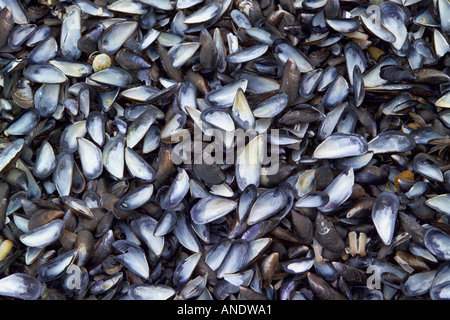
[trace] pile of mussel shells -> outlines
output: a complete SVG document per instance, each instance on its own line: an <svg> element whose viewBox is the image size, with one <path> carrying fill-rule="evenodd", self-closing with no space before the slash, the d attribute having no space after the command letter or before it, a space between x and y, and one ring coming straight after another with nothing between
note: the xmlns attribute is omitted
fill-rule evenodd
<svg viewBox="0 0 450 320"><path fill-rule="evenodd" d="M450 2L446 0L259 0L0 0L0 299L83 300L359 300L450 299ZM263 144L276 151L278 170L273 173L263 160ZM217 163L210 148L213 137L217 151L237 155L231 162ZM238 130L255 134L240 148L233 135ZM182 143L200 152L200 161L190 162L192 154L180 153ZM203 137L188 141L200 132Z"/></svg>

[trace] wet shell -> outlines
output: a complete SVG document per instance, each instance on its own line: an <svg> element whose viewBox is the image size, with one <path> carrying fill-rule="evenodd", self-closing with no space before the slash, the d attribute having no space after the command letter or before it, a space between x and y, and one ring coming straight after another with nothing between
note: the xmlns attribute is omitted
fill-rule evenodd
<svg viewBox="0 0 450 320"><path fill-rule="evenodd" d="M0 0L0 268L0 296L7 300L232 300L437 300L450 298L450 202L450 61L449 57L450 7L448 0L339 1L335 0L110 0L46 0L34 1Z"/></svg>
<svg viewBox="0 0 450 320"><path fill-rule="evenodd" d="M325 140L316 148L314 152L313 157L319 159L332 159L345 157L358 156L363 154L367 152L368 148L366 140L360 136L353 134L337 133L331 135Z"/></svg>
<svg viewBox="0 0 450 320"><path fill-rule="evenodd" d="M218 219L224 216L236 208L237 205L236 202L218 197L208 197L200 200L191 210L191 217L193 222L197 224L204 224Z"/></svg>
<svg viewBox="0 0 450 320"><path fill-rule="evenodd" d="M391 244L394 232L395 225L399 204L399 200L395 194L388 192L382 192L375 202L372 209L372 219L380 237L383 242L387 245Z"/></svg>

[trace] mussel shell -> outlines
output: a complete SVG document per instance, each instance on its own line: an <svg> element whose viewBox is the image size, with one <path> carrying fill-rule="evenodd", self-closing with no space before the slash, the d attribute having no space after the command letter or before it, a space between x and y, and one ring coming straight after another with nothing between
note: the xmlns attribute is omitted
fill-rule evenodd
<svg viewBox="0 0 450 320"><path fill-rule="evenodd" d="M164 246L164 237L154 235L154 231L157 224L156 220L148 216L144 216L133 220L130 224L131 228L138 238L144 242L152 251L156 256L160 256L163 250Z"/></svg>
<svg viewBox="0 0 450 320"><path fill-rule="evenodd" d="M192 228L188 223L184 215L178 215L176 223L173 231L177 239L182 246L193 252L201 252L202 250L199 241Z"/></svg>
<svg viewBox="0 0 450 320"><path fill-rule="evenodd" d="M98 41L98 47L100 52L105 54L112 55L117 52L120 48L128 39L135 31L138 25L137 22L131 21L124 21L112 25L106 30L104 32Z"/></svg>
<svg viewBox="0 0 450 320"><path fill-rule="evenodd" d="M38 152L35 164L33 168L33 175L41 179L44 179L51 175L56 167L56 160L54 152L52 146L46 141L42 143L42 144Z"/></svg>
<svg viewBox="0 0 450 320"><path fill-rule="evenodd" d="M4 149L0 155L0 172L4 171L13 165L16 159L17 160L18 159L25 145L25 141L22 139L17 139Z"/></svg>
<svg viewBox="0 0 450 320"><path fill-rule="evenodd" d="M353 168L350 167L339 174L328 186L324 191L329 197L329 201L325 205L318 208L321 212L329 212L333 210L338 206L347 200L350 196L353 190L354 180L354 173Z"/></svg>
<svg viewBox="0 0 450 320"><path fill-rule="evenodd" d="M426 159L422 159L418 158L420 159L415 159L413 163L413 167L416 172L423 175L427 178L433 180L441 182L444 180L442 172L440 170L437 165L436 165L432 162Z"/></svg>
<svg viewBox="0 0 450 320"><path fill-rule="evenodd" d="M128 296L133 300L167 300L177 293L174 289L168 286L162 285L139 284L135 284L129 287Z"/></svg>
<svg viewBox="0 0 450 320"><path fill-rule="evenodd" d="M63 148L65 152L72 153L76 152L78 147L77 138L82 138L87 132L86 125L86 121L82 120L74 123L66 127L62 133L60 137L60 144Z"/></svg>
<svg viewBox="0 0 450 320"><path fill-rule="evenodd" d="M280 189L274 189L268 190L259 195L256 200L249 212L247 222L248 225L253 225L274 215L284 208L286 204L287 198L286 194Z"/></svg>
<svg viewBox="0 0 450 320"><path fill-rule="evenodd" d="M26 245L30 247L44 247L52 243L57 240L63 231L64 227L64 221L60 219L55 219L47 224L40 227L34 229L20 236L20 241Z"/></svg>
<svg viewBox="0 0 450 320"><path fill-rule="evenodd" d="M58 84L67 81L67 78L62 72L52 65L48 64L35 64L27 67L24 72L24 75L29 81L39 83Z"/></svg>
<svg viewBox="0 0 450 320"><path fill-rule="evenodd" d="M389 192L382 192L377 198L373 206L372 211L372 219L380 237L384 244L390 245L393 237L396 219L399 205L399 201L397 196L393 193Z"/></svg>
<svg viewBox="0 0 450 320"><path fill-rule="evenodd" d="M243 240L235 240L231 245L223 261L219 267L217 271L217 278L223 278L225 274L234 273L238 271L245 266L248 258L248 251L249 247L247 242Z"/></svg>
<svg viewBox="0 0 450 320"><path fill-rule="evenodd" d="M58 49L56 41L53 37L48 37L37 45L33 50L29 53L28 58L29 63L34 64L46 63L47 62L55 57Z"/></svg>
<svg viewBox="0 0 450 320"><path fill-rule="evenodd" d="M209 92L205 97L205 101L210 105L216 107L228 107L233 105L234 95L240 87L244 92L247 87L247 80L240 80L213 91Z"/></svg>
<svg viewBox="0 0 450 320"><path fill-rule="evenodd" d="M329 199L329 197L327 193L319 191L315 191L317 192L311 192L305 195L301 198L295 203L295 206L301 208L314 208L321 207L328 203Z"/></svg>
<svg viewBox="0 0 450 320"><path fill-rule="evenodd" d="M299 275L304 274L310 270L313 267L314 263L314 259L310 258L303 258L299 259L293 259L286 262L282 263L282 267L287 273L292 274Z"/></svg>
<svg viewBox="0 0 450 320"><path fill-rule="evenodd" d="M115 259L141 278L146 279L149 277L149 268L147 260L144 251L141 247L134 243L130 241L126 240L117 240L111 245L123 254L116 256L115 255Z"/></svg>
<svg viewBox="0 0 450 320"><path fill-rule="evenodd" d="M86 130L89 134L93 141L94 142L99 146L103 146L103 145L105 141L105 133L104 135L105 127L105 121L104 117L102 113L98 111L91 111L87 117L86 122Z"/></svg>
<svg viewBox="0 0 450 320"><path fill-rule="evenodd" d="M368 149L368 146L366 141L363 137L356 134L339 133L335 133L326 138L314 151L313 157L319 159L333 159L345 157L358 156L366 153Z"/></svg>
<svg viewBox="0 0 450 320"><path fill-rule="evenodd" d="M368 143L368 150L374 152L374 154L394 152L406 152L411 150L415 148L416 144L411 136L397 131L386 131L381 133L373 139Z"/></svg>
<svg viewBox="0 0 450 320"><path fill-rule="evenodd" d="M102 152L97 146L88 140L83 138L77 138L78 146L78 151L80 158L83 170L83 174L86 179L94 179L100 176L103 171Z"/></svg>
<svg viewBox="0 0 450 320"><path fill-rule="evenodd" d="M436 274L435 270L431 271L427 271L415 274L408 277L408 278L402 286L402 291L405 295L410 296L417 296L425 294L430 290L434 278Z"/></svg>
<svg viewBox="0 0 450 320"><path fill-rule="evenodd" d="M306 57L286 40L282 39L278 39L274 41L272 46L273 52L280 61L285 64L288 59L292 58L301 72L303 73L308 72L313 70L311 63Z"/></svg>
<svg viewBox="0 0 450 320"><path fill-rule="evenodd" d="M76 257L78 250L74 249L67 252L63 253L52 260L43 264L38 268L36 272L43 281L47 282L55 279L63 275L68 267L72 264Z"/></svg>
<svg viewBox="0 0 450 320"><path fill-rule="evenodd" d="M448 194L443 194L429 199L424 203L428 206L433 209L448 215L450 215L449 204L450 199L450 195Z"/></svg>
<svg viewBox="0 0 450 320"><path fill-rule="evenodd" d="M41 295L42 290L42 286L41 282L34 277L27 274L21 273L15 273L0 279L0 295L19 299L28 300L37 300Z"/></svg>
<svg viewBox="0 0 450 320"><path fill-rule="evenodd" d="M445 261L438 269L432 283L430 290L430 298L433 300L441 300L443 299L448 300L448 293L449 279L448 275L449 267L449 263Z"/></svg>
<svg viewBox="0 0 450 320"><path fill-rule="evenodd" d="M124 149L125 141L122 134L118 134L117 136L109 139L106 143L103 149L103 160L102 158L104 168L113 176L119 179L123 178L125 162Z"/></svg>
<svg viewBox="0 0 450 320"><path fill-rule="evenodd" d="M175 226L177 218L176 212L172 211L166 211L159 220L156 226L155 225L154 234L156 236L163 236L167 234L172 231Z"/></svg>
<svg viewBox="0 0 450 320"><path fill-rule="evenodd" d="M71 190L73 178L74 158L72 154L68 153L62 153L59 158L55 169L53 173L53 181L58 192L60 196L65 196L69 195Z"/></svg>
<svg viewBox="0 0 450 320"><path fill-rule="evenodd" d="M235 201L230 200L219 197L212 196L201 199L197 204L192 207L191 212L191 217L193 222L197 224L205 224L218 219L224 216L236 208L237 204Z"/></svg>
<svg viewBox="0 0 450 320"><path fill-rule="evenodd" d="M152 184L146 184L148 185L143 185L136 188L127 194L116 202L115 207L120 210L132 210L136 209L145 204L149 200L153 193L153 189L154 189Z"/></svg>
<svg viewBox="0 0 450 320"><path fill-rule="evenodd" d="M266 100L257 105L253 110L254 116L258 118L272 118L282 112L287 105L288 101L288 96L284 93L278 93Z"/></svg>
<svg viewBox="0 0 450 320"><path fill-rule="evenodd" d="M441 260L450 260L450 236L444 232L437 228L429 228L425 233L424 238L424 242L427 249L437 258Z"/></svg>
<svg viewBox="0 0 450 320"><path fill-rule="evenodd" d="M156 171L140 156L131 148L127 147L125 150L125 162L128 170L133 177L139 178L145 181L150 182L154 181L156 178Z"/></svg>
<svg viewBox="0 0 450 320"><path fill-rule="evenodd" d="M115 67L111 67L106 69L99 71L91 75L89 78L91 80L95 83L112 86L122 88L127 87L132 83L132 78L130 74L126 71L122 69Z"/></svg>
<svg viewBox="0 0 450 320"><path fill-rule="evenodd" d="M39 111L35 108L31 108L33 109L29 109L23 113L14 121L8 126L4 132L7 135L15 135L19 136L28 134L32 130L36 127L40 118Z"/></svg>
<svg viewBox="0 0 450 320"><path fill-rule="evenodd" d="M212 19L221 9L221 3L214 1L209 3L209 4L202 7L198 10L189 15L185 18L183 22L187 24L195 24L205 22Z"/></svg>

